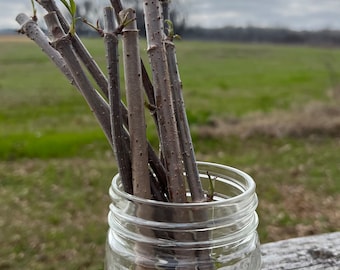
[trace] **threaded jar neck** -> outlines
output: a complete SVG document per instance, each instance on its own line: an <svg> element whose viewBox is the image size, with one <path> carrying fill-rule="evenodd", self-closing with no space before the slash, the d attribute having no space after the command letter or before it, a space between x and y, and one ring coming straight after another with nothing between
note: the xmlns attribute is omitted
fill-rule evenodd
<svg viewBox="0 0 340 270"><path fill-rule="evenodd" d="M159 264L166 263L168 268L170 261L175 265L179 263L176 251L181 251L182 261L189 264L194 263L192 259L193 253L197 254L197 250L209 255L204 258L214 264L219 265L225 261L243 260L246 256L241 254L247 254L256 249L258 240L256 230L258 223L258 218L255 211L258 204L255 188L255 183L251 177L245 173L234 168L218 164L202 162L198 162L198 167L203 188L207 191L212 180L215 190L212 202L203 202L173 203L142 199L124 192L118 174L114 177L109 192L112 201L108 218L110 228L108 238L108 242L112 250L118 253L123 252L124 258L133 262L136 258L136 243L144 248L139 255L146 264L151 263ZM173 252L173 258L169 260L169 251ZM157 254L156 258L149 254ZM236 251L234 257L230 256ZM221 249L225 252L220 253Z"/></svg>

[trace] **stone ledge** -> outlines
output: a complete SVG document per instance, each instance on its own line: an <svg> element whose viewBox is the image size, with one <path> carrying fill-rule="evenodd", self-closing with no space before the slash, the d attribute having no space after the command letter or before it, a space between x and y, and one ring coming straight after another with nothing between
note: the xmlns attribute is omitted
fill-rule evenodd
<svg viewBox="0 0 340 270"><path fill-rule="evenodd" d="M262 270L293 270L297 269L314 270L340 270L340 232L334 232L336 233L331 233L298 238L294 238L271 243L266 243L261 246L262 260Z"/></svg>

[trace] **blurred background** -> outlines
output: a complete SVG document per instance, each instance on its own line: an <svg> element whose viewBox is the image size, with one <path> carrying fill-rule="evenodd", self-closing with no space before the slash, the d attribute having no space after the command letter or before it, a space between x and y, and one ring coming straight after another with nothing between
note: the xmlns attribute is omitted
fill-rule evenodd
<svg viewBox="0 0 340 270"><path fill-rule="evenodd" d="M300 236L336 231L340 229L340 39L340 1L288 0L229 1L173 0L171 14L175 33L182 37L175 42L186 107L198 160L216 162L236 167L250 174L256 180L259 199L258 213L260 217L259 232L262 243ZM13 0L0 2L0 216L0 269L103 269L104 247L107 228L108 190L112 176L117 172L116 163L111 150L99 126L82 98L38 47L32 41L16 32L20 27L15 21L16 15L21 12L33 15L30 0ZM87 48L106 74L104 43L96 32L79 21L77 30ZM77 1L79 17L83 17L94 23L102 21L102 7L109 5L109 1ZM148 117L148 139L157 148L158 143L152 121ZM140 15L141 54L147 64L143 23ZM140 0L122 1L127 6L133 6L141 16ZM39 25L44 28L43 18L44 11L36 4Z"/></svg>

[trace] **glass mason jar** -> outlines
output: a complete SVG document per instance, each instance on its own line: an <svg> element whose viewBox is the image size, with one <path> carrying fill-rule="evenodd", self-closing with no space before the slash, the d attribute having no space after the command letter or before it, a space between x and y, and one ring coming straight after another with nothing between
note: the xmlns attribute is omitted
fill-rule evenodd
<svg viewBox="0 0 340 270"><path fill-rule="evenodd" d="M199 203L172 203L141 199L124 192L118 174L114 177L109 192L112 201L108 217L109 228L106 247L105 270L152 269L194 269L257 270L261 268L260 246L257 231L258 217L255 211L258 204L254 181L250 176L243 172L234 168L217 164L202 162L197 162L203 187L208 193L213 185L214 194L212 201Z"/></svg>

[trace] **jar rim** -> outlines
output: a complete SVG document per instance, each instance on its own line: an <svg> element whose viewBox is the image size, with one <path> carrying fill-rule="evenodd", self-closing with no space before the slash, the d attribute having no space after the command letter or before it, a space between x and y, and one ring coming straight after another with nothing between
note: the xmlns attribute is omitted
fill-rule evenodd
<svg viewBox="0 0 340 270"><path fill-rule="evenodd" d="M136 196L128 193L122 190L119 186L119 181L118 181L120 177L118 172L112 179L111 187L117 195L127 200L132 201L138 202L143 204L163 206L164 207L178 207L182 208L193 207L200 207L217 205L225 203L231 203L239 201L250 196L255 193L256 184L252 177L248 174L240 170L233 167L217 163L197 161L197 165L211 166L217 168L222 169L234 173L239 176L246 180L247 185L243 192L232 197L227 198L223 198L216 201L192 202L183 202L185 203L159 201L151 199L147 199Z"/></svg>

